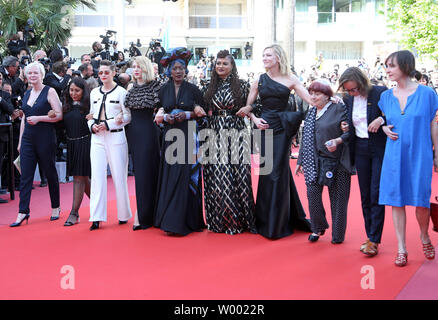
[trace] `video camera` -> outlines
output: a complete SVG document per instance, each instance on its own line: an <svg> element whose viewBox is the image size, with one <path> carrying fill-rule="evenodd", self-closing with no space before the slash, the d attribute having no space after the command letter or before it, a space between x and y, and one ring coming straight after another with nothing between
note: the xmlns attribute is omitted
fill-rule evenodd
<svg viewBox="0 0 438 320"><path fill-rule="evenodd" d="M67 61L68 67L69 68L71 68L72 65L76 63L77 59L76 61L76 58L71 58L70 56L69 61Z"/></svg>
<svg viewBox="0 0 438 320"><path fill-rule="evenodd" d="M149 44L149 48L153 50L154 50L161 46L162 39L158 39L159 38L155 39L151 39L150 43Z"/></svg>
<svg viewBox="0 0 438 320"><path fill-rule="evenodd" d="M41 64L43 64L44 67L46 67L50 66L51 62L51 59L47 57L45 57L38 60Z"/></svg>
<svg viewBox="0 0 438 320"><path fill-rule="evenodd" d="M112 41L109 39L117 33L116 31L108 30L106 32L106 35L100 35L100 38L102 38L101 44L105 45L105 49L108 49L110 45L116 45L119 43L116 41Z"/></svg>
<svg viewBox="0 0 438 320"><path fill-rule="evenodd" d="M31 61L29 56L22 56L20 62L21 65L26 65ZM26 62L27 59L27 64Z"/></svg>
<svg viewBox="0 0 438 320"><path fill-rule="evenodd" d="M141 56L141 53L139 49L142 45L139 38L138 40L137 38L137 42L135 45L134 42L130 42L130 45L129 49L124 49L124 52L129 52L129 55L130 57Z"/></svg>

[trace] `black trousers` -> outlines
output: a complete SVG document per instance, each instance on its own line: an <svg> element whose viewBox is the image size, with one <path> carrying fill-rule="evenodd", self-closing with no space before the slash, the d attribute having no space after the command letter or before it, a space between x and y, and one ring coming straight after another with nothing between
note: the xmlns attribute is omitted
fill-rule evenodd
<svg viewBox="0 0 438 320"><path fill-rule="evenodd" d="M378 155L369 148L369 139L356 138L355 155L355 161L359 183L364 220L367 236L373 243L380 243L384 224L385 212L385 206L378 204L379 196L379 192L380 178L383 159L383 155Z"/></svg>
<svg viewBox="0 0 438 320"><path fill-rule="evenodd" d="M20 160L22 175L21 174L20 195L19 212L26 214L30 212L29 206L30 202L32 187L36 165L38 164L46 174L47 177L52 208L58 208L60 204L59 183L55 160L55 145L54 141L45 141L42 139L38 141L32 141L32 139L27 139L23 136L21 144L20 155Z"/></svg>
<svg viewBox="0 0 438 320"><path fill-rule="evenodd" d="M334 178L333 184L328 189L329 193L332 223L332 241L344 242L347 224L347 213L349 197L350 193L351 177L350 173L348 172L340 166L339 166ZM306 184L307 188L307 194L309 206L309 210L311 221L311 228L313 233L319 233L324 231L329 228L322 199L322 195L324 186L315 182L310 184Z"/></svg>

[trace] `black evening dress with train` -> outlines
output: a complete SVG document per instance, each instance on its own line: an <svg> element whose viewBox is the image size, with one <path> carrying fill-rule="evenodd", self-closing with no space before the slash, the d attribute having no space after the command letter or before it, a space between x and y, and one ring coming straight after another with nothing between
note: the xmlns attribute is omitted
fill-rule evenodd
<svg viewBox="0 0 438 320"><path fill-rule="evenodd" d="M311 232L309 221L305 217L305 213L299 198L290 167L290 152L292 140L302 121L302 113L288 111L288 101L291 89L272 79L266 74L262 74L259 79L258 88L261 104L261 117L268 122L272 134L272 154L268 154L269 148L265 147L270 135L262 130L261 149L261 156L266 157L265 163L270 160L272 167L271 173L261 175L259 178L256 202L256 225L258 233L267 238L276 239L291 235L295 229Z"/></svg>

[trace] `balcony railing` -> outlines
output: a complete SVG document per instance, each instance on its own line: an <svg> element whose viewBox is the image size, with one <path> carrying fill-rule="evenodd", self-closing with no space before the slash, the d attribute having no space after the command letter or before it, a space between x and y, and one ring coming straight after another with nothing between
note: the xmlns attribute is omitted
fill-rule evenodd
<svg viewBox="0 0 438 320"><path fill-rule="evenodd" d="M298 24L311 24L315 23L322 24L337 24L348 25L361 23L365 22L370 23L379 23L384 20L378 15L370 14L366 12L317 12L313 13L305 12L297 12L295 16L296 22Z"/></svg>
<svg viewBox="0 0 438 320"><path fill-rule="evenodd" d="M247 16L226 16L206 15L193 15L189 17L189 28L202 29L214 29L218 27L221 29L247 29Z"/></svg>

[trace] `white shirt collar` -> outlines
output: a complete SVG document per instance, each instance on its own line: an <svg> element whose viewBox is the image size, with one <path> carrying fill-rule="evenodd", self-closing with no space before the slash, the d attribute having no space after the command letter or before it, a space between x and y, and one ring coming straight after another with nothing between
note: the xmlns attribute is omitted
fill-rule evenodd
<svg viewBox="0 0 438 320"><path fill-rule="evenodd" d="M330 100L323 108L322 110L318 112L317 110L316 120L317 120L325 113L328 108L332 103Z"/></svg>

